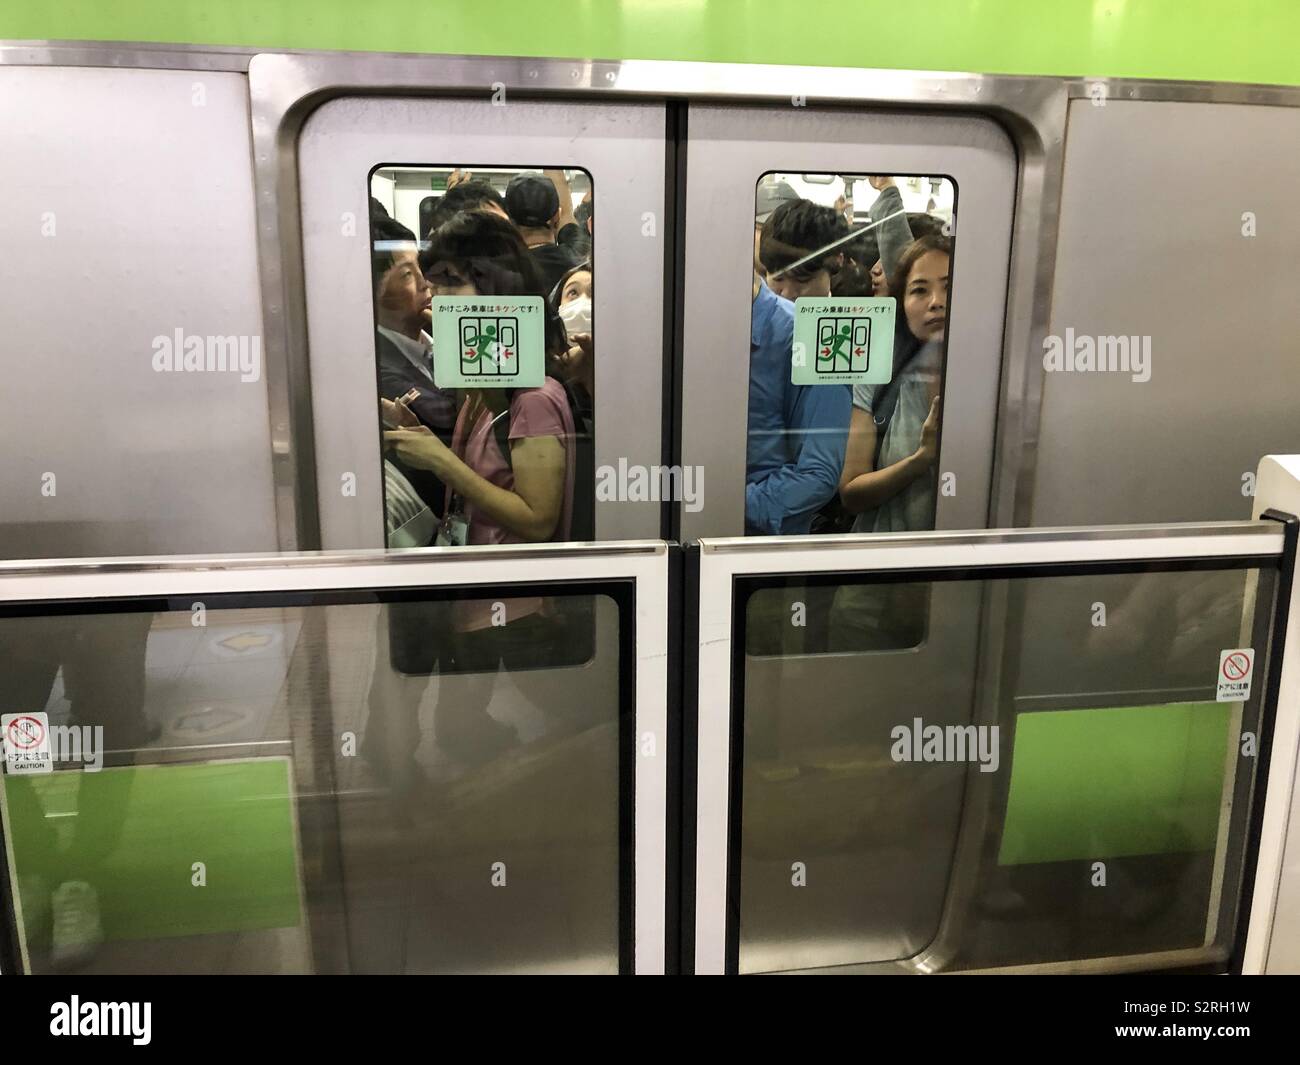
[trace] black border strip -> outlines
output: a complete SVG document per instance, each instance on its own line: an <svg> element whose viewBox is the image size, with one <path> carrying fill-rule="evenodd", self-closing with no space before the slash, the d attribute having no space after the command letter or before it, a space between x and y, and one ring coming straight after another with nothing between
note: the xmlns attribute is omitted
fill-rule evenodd
<svg viewBox="0 0 1300 1065"><path fill-rule="evenodd" d="M663 284L663 378L661 454L666 468L682 465L682 397L684 337L688 105L670 100L666 102L664 271ZM664 500L661 504L660 539L672 542L681 542L681 501Z"/></svg>
<svg viewBox="0 0 1300 1065"><path fill-rule="evenodd" d="M635 837L637 732L636 727L637 656L635 579L627 578L615 585L605 584L601 593L615 600L618 610L619 622L618 749L620 753L618 796L619 812L618 835L619 864L618 937L619 975L635 975L636 919Z"/></svg>
<svg viewBox="0 0 1300 1065"><path fill-rule="evenodd" d="M683 738L682 709L684 698L683 650L689 648L683 637L684 602L684 555L680 544L670 544L668 555L668 618L666 671L666 731L664 756L666 760L665 817L665 911L664 974L681 973L681 932L684 916L688 911L682 906L680 897L682 866L686 858L682 850L682 748Z"/></svg>
<svg viewBox="0 0 1300 1065"><path fill-rule="evenodd" d="M682 604L689 604L682 619L682 653L680 663L681 703L680 750L680 810L681 828L679 849L680 881L678 888L679 911L681 916L679 934L680 974L695 974L696 868L698 793L699 612L697 607L700 591L700 547L691 543L682 550Z"/></svg>
<svg viewBox="0 0 1300 1065"><path fill-rule="evenodd" d="M945 582L1008 579L1019 580L1099 574L1214 571L1264 569L1286 564L1288 556L1284 554L1280 562L1273 556L1233 556L1118 562L1101 562L976 566L959 568L870 571L861 569L837 573L797 574L766 574L734 577L732 590L731 645L732 688L730 710L727 854L724 973L731 976L739 974L740 870L745 687L744 646L746 607L750 596L760 590L773 587ZM1247 868L1253 867L1256 851L1248 846L1244 854ZM1167 970L1171 973L1202 970L1201 966L1193 970ZM1264 793L1256 790L1257 801Z"/></svg>
<svg viewBox="0 0 1300 1065"><path fill-rule="evenodd" d="M22 974L23 970L16 916L17 908L12 889L14 881L9 868L7 846L3 824L0 820L0 968L5 976ZM0 786L3 786L4 777L0 775Z"/></svg>

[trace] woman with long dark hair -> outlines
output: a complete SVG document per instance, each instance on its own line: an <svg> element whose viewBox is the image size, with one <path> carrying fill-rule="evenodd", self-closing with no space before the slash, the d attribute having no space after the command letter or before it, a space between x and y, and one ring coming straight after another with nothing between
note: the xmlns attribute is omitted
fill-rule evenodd
<svg viewBox="0 0 1300 1065"><path fill-rule="evenodd" d="M444 518L444 534L462 512L467 525L463 542L475 545L568 540L574 492L574 423L565 389L555 377L548 376L541 387L525 389L468 389L463 393L450 448L416 426L385 432L385 443L408 465L433 472L448 488L452 501ZM540 276L515 228L507 222L486 212L464 212L432 234L420 262L436 296L544 295ZM546 314L547 355L555 357L568 351L563 324L548 307Z"/></svg>
<svg viewBox="0 0 1300 1065"><path fill-rule="evenodd" d="M940 392L952 243L947 236L932 234L914 241L903 251L889 288L898 308L894 372L889 384L855 386L849 436L840 484L840 498L845 509L855 515L854 533L922 531L933 528L936 499L936 462L941 401ZM925 599L916 585L844 586L836 595L831 617L831 648L838 650L880 649L913 645L924 637Z"/></svg>
<svg viewBox="0 0 1300 1065"><path fill-rule="evenodd" d="M563 322L549 304L544 312L548 375L540 387L516 389L471 388L462 391L450 447L420 426L386 431L385 443L408 465L433 472L447 487L448 501L436 542L443 544L510 544L567 540L571 536L578 438L567 392L551 373L568 346ZM498 668L522 672L554 665L569 634L557 601L537 596L494 600L466 599L452 604L453 672L441 678L434 726L439 745L459 759L479 760L518 742L515 729L488 713ZM420 263L437 296L545 296L541 277L516 229L508 222L486 211L462 213L432 233Z"/></svg>

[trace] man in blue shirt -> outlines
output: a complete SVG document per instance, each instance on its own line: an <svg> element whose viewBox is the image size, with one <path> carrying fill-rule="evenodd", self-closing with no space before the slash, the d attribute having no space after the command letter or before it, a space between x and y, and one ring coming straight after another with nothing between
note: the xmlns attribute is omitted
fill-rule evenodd
<svg viewBox="0 0 1300 1065"><path fill-rule="evenodd" d="M794 303L778 296L754 277L751 340L745 518L746 535L807 534L818 510L836 494L843 465L851 410L851 389L846 385L795 385L791 382Z"/></svg>

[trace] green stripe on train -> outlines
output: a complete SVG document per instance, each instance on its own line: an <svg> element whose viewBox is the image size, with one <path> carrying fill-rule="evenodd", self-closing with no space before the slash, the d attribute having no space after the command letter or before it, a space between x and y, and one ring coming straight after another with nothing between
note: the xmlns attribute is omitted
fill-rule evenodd
<svg viewBox="0 0 1300 1065"><path fill-rule="evenodd" d="M37 876L45 893L70 880L89 881L97 891L104 936L110 940L134 940L298 926L301 918L297 848L289 762L281 757L192 764L105 768L98 773L64 771L46 775L5 776L5 796L15 870L19 884L30 891ZM25 914L48 909L48 900L22 898ZM206 886L193 886L195 862L205 865Z"/></svg>
<svg viewBox="0 0 1300 1065"><path fill-rule="evenodd" d="M1190 703L1166 705L1021 713L1017 719L1010 792L998 859L1004 865L1213 850L1218 833L1232 703Z"/></svg>
<svg viewBox="0 0 1300 1065"><path fill-rule="evenodd" d="M137 41L307 49L714 61L979 72L1300 84L1300 5L1293 0L1258 0L1235 10L1216 0L949 0L910 8L897 0L804 0L797 4L740 0L592 0L551 6L531 0L493 0L492 4L416 3L406 0L260 0L116 0L52 0L42 3L20 1L0 6L0 38Z"/></svg>

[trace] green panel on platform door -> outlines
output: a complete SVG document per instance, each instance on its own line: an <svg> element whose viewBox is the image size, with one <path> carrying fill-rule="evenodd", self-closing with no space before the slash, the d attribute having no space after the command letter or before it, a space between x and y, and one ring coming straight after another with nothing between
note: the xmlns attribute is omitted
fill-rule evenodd
<svg viewBox="0 0 1300 1065"><path fill-rule="evenodd" d="M1017 719L1009 796L998 861L1004 865L1079 860L1089 861L1135 855L1210 851L1217 844L1228 746L1231 704L1211 702L1021 713Z"/></svg>
<svg viewBox="0 0 1300 1065"><path fill-rule="evenodd" d="M148 765L3 777L6 822L19 891L50 890L67 881L88 881L97 893L104 936L110 940L139 940L297 926L301 922L299 863L290 766L285 758L260 758L192 764ZM24 913L37 913L48 901L22 896ZM194 862L202 862L204 884L197 885ZM94 822L77 832L78 820Z"/></svg>

